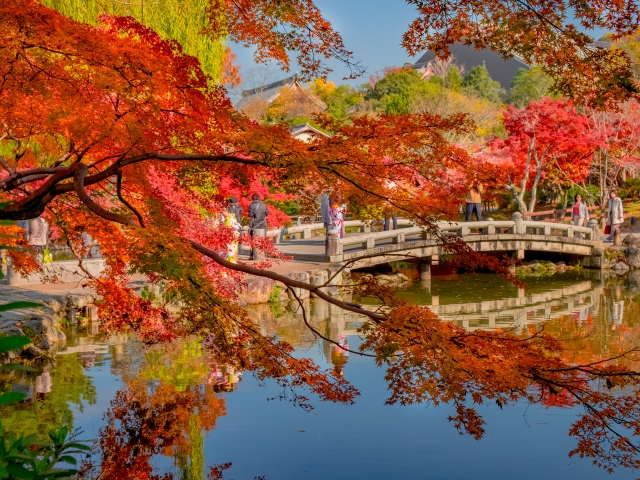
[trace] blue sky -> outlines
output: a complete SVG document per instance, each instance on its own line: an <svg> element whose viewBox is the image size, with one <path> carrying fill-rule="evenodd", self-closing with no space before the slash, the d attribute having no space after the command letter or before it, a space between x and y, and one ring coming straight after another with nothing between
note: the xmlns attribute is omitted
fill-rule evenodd
<svg viewBox="0 0 640 480"><path fill-rule="evenodd" d="M400 45L402 35L412 20L416 18L416 10L401 0L315 0L315 3L325 17L342 36L347 49L351 50L355 59L360 60L366 68L366 74L357 80L348 82L354 84L364 83L369 75L387 66L396 65L400 66L404 63L413 61ZM248 70L255 67L251 50L237 45L231 45L237 56L237 62L241 67L241 75L246 74ZM345 83L342 78L349 75L349 71L338 61L326 63L335 70L328 78L337 83ZM289 76L287 74L276 70L272 73L273 81ZM297 65L293 62L291 70L293 74Z"/></svg>
<svg viewBox="0 0 640 480"><path fill-rule="evenodd" d="M392 65L400 66L407 62L415 62L419 57L410 58L400 45L401 39L409 24L417 15L415 8L406 4L404 0L314 0L322 13L342 35L346 48L352 51L355 59L361 61L367 72L357 80L344 81L342 77L349 76L349 70L337 61L326 62L335 71L327 77L336 83L348 83L356 85L366 82L370 74ZM256 65L253 61L252 50L231 44L237 56L237 62L241 67L241 73L246 83L239 88L255 88L258 84L252 84L248 74L251 69L255 69ZM275 64L271 69L268 81L276 81L291 75L280 71ZM297 64L293 58L291 73L295 73ZM591 36L599 37L604 32L593 32ZM235 92L230 92L233 99ZM257 83L254 75L253 83Z"/></svg>

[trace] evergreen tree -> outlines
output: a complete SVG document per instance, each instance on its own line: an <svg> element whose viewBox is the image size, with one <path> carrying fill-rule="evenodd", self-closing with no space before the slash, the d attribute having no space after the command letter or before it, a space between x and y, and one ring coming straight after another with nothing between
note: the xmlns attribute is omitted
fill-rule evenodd
<svg viewBox="0 0 640 480"><path fill-rule="evenodd" d="M543 71L541 67L533 67L529 69L520 68L511 83L511 88L509 94L509 101L518 108L524 108L532 101L541 99L545 96L549 96L553 85L553 80Z"/></svg>
<svg viewBox="0 0 640 480"><path fill-rule="evenodd" d="M453 66L447 70L447 71L443 81L443 85L444 87L455 91L459 90L462 86L464 80L461 74L459 69Z"/></svg>
<svg viewBox="0 0 640 480"><path fill-rule="evenodd" d="M462 85L466 93L471 95L475 95L479 97L495 103L501 103L505 97L506 93L499 83L491 78L488 71L484 65L471 68L470 70L464 78Z"/></svg>

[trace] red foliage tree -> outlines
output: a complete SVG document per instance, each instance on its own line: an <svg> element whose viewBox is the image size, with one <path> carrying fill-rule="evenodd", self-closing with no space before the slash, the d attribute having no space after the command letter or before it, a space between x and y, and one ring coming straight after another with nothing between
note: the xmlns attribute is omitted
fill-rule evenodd
<svg viewBox="0 0 640 480"><path fill-rule="evenodd" d="M620 185L628 172L636 172L640 167L640 106L637 101L633 100L623 103L617 110L591 110L589 114L592 120L591 128L604 138L604 145L598 149L592 159L591 170L592 176L597 179L600 187L600 196L599 201L601 205L605 205L609 190Z"/></svg>
<svg viewBox="0 0 640 480"><path fill-rule="evenodd" d="M480 158L495 165L495 177L513 196L522 212L530 212L534 210L537 199L537 189L543 179L560 187L584 180L589 173L592 155L596 150L604 145L602 134L591 129L591 119L577 112L571 102L545 98L539 101L531 102L526 108L519 110L511 105L505 113L504 124L508 136L505 140L497 139L488 144L489 153L480 154ZM525 197L528 193L529 198L527 203Z"/></svg>

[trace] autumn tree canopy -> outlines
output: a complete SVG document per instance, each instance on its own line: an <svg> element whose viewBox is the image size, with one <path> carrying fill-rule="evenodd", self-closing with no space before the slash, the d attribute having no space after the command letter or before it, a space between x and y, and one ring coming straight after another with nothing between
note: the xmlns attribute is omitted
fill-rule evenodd
<svg viewBox="0 0 640 480"><path fill-rule="evenodd" d="M134 330L149 342L197 332L222 362L254 373L259 379L272 378L285 389L305 386L324 400L349 403L359 394L346 380L322 370L310 360L293 357L290 344L265 335L233 300L245 273L272 278L292 289L302 288L333 304L368 317L363 350L387 368L391 403L446 402L456 405L455 426L479 438L483 433L483 421L472 404L490 400L502 405L522 398L546 402L558 394L587 409L574 427L582 453L596 458L604 466L637 466L638 444L611 427L619 423L636 435L640 432L640 406L633 402L639 378L616 361L572 366L561 359L562 344L542 332L522 341L504 333L473 333L441 321L426 308L408 305L365 276L350 287L356 294L382 297L389 309L373 312L326 294L322 288L270 272L270 260L251 265L228 263L220 253L233 238L233 230L217 222L226 195L239 192L246 196L258 190L285 196L311 187L319 191L330 185L361 205L391 206L438 236L434 222L458 208L448 197L462 194L464 184L453 180L474 175L477 170L464 150L446 140L474 128L465 115L440 116L430 113L362 116L345 125L321 116L316 120L335 134L308 144L294 140L283 125L262 126L233 110L223 88L212 84L195 57L185 55L177 42L164 39L131 18L101 16L96 27L71 20L33 0L0 2L0 153L1 219L25 219L44 214L54 226L55 234L81 256L83 231L98 239L107 263L106 275L92 282L104 300L99 313L106 328ZM563 58L562 68L550 62L545 65L569 93L581 93L594 104L617 98L626 85L627 67L619 54L580 50L587 39L562 23L565 4L490 2L479 5L465 1L438 10L430 3L414 0L421 17L404 38L410 52L430 45L444 51L450 42L465 37L479 45L490 44L538 59ZM314 76L327 71L318 58L336 57L351 63L350 54L311 0L210 0L206 32L213 40L223 36L256 46L258 59L274 58L289 66L289 52L296 50L303 73ZM634 28L637 20L633 5L586 4L573 7L584 25L612 27L620 35ZM135 296L126 286L129 273L144 273L152 282L162 281L183 306L179 314ZM456 248L470 267L488 267L509 276L501 262L476 255L454 241L446 248ZM282 256L266 242L242 237L242 243L259 245L276 259ZM130 398L153 403L157 400L143 392L131 392ZM540 20L540 15L563 26L563 34ZM135 423L135 414L114 415ZM608 391L590 387L605 381ZM401 187L392 189L385 180L392 180Z"/></svg>

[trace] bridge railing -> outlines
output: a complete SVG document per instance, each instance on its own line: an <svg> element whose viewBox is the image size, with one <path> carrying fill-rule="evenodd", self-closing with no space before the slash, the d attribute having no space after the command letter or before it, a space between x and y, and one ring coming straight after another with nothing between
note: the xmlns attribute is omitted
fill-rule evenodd
<svg viewBox="0 0 640 480"><path fill-rule="evenodd" d="M311 224L306 224L269 230L266 232L266 236L274 239L274 244L283 243L286 241L285 236L300 234L302 239L310 239L312 236L314 231L323 230L326 226L322 223L315 223ZM373 222L369 221L355 220L348 220L344 222L346 228L355 227L359 227L362 232L369 232ZM404 226L413 224L409 219L397 219L398 226ZM248 227L244 227L244 230L248 231Z"/></svg>
<svg viewBox="0 0 640 480"><path fill-rule="evenodd" d="M581 227L568 224L559 224L537 221L525 221L516 216L514 220L504 221L458 222L441 222L437 224L440 231L447 234L452 234L463 237L470 235L472 230L477 230L484 235L511 234L545 236L559 236L569 238L573 238L576 233L591 241L596 240L595 234L596 230L590 227ZM391 239L393 244L404 243L408 236L415 236L420 235L422 239L428 239L428 234L420 227L410 227L397 230L369 233L341 238L338 243L338 254L344 253L344 247L361 244L363 249L367 250L375 247L377 242Z"/></svg>
<svg viewBox="0 0 640 480"><path fill-rule="evenodd" d="M586 239L595 240L594 232L593 228L576 226L569 224L551 223L539 221L525 221L523 222L525 230L523 233L528 233L536 235L542 235L549 236L554 235L554 232L560 232L561 236L571 238L577 233L582 234Z"/></svg>

